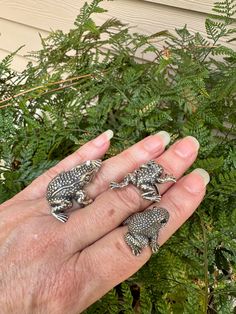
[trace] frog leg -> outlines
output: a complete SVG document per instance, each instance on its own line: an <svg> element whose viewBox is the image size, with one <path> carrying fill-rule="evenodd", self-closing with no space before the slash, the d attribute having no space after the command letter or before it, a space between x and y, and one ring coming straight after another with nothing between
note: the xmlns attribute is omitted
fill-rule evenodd
<svg viewBox="0 0 236 314"><path fill-rule="evenodd" d="M128 173L127 176L124 177L123 181L119 183L115 182L111 182L110 184L110 188L113 189L117 188L121 188L125 187L131 183L135 185L136 185L136 177L135 173Z"/></svg>
<svg viewBox="0 0 236 314"><path fill-rule="evenodd" d="M155 235L152 235L152 236L149 241L149 243L153 253L157 253L158 252L160 247L157 242L158 237L158 233L157 231Z"/></svg>
<svg viewBox="0 0 236 314"><path fill-rule="evenodd" d="M140 187L143 193L142 192L142 197L147 200L154 202L159 202L161 199L161 197L158 189L156 185L150 185L142 184Z"/></svg>
<svg viewBox="0 0 236 314"><path fill-rule="evenodd" d="M164 177L160 177L156 179L157 183L161 183L162 185L162 183L171 182L176 182L176 178L172 175L170 175L166 174Z"/></svg>
<svg viewBox="0 0 236 314"><path fill-rule="evenodd" d="M141 252L144 247L148 246L149 242L148 238L146 236L138 234L134 234L129 232L124 236L124 239L127 245L131 248L133 255L137 256L140 255Z"/></svg>
<svg viewBox="0 0 236 314"><path fill-rule="evenodd" d="M146 164L142 164L139 168L139 170L143 170L148 169L150 165L148 164L150 163L144 163Z"/></svg>
<svg viewBox="0 0 236 314"><path fill-rule="evenodd" d="M88 198L84 190L78 190L75 194L74 200L75 199L77 203L83 206L85 206L91 203L92 203L93 200Z"/></svg>
<svg viewBox="0 0 236 314"><path fill-rule="evenodd" d="M71 208L73 205L73 203L69 200L58 200L60 199L53 201L54 202L50 204L51 208L51 214L60 221L64 223L68 220L69 217L63 212L67 209Z"/></svg>
<svg viewBox="0 0 236 314"><path fill-rule="evenodd" d="M156 162L153 160L151 160L146 163L141 165L139 169L147 169L151 166L156 165Z"/></svg>

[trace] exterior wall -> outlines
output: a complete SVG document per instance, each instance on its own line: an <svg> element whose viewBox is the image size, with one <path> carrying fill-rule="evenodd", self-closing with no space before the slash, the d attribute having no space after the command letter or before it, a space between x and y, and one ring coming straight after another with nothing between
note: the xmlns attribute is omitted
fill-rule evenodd
<svg viewBox="0 0 236 314"><path fill-rule="evenodd" d="M52 0L23 0L0 0L0 60L9 53L15 51L19 46L26 45L18 52L12 67L19 71L23 69L28 61L25 56L29 51L40 49L40 43L39 32L44 38L50 30L61 29L65 31L73 27L73 22L85 0L60 0L56 1ZM170 30L187 24L190 30L204 32L204 23L206 14L210 12L214 0L117 0L112 1L104 1L101 5L109 11L104 14L98 14L96 18L96 22L101 23L108 18L115 17L130 25L134 26L133 31L149 34L166 29Z"/></svg>

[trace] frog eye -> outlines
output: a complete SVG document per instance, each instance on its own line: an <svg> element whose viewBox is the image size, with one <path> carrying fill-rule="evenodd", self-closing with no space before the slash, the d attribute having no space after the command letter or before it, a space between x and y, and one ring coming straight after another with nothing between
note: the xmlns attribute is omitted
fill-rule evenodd
<svg viewBox="0 0 236 314"><path fill-rule="evenodd" d="M84 174L83 180L88 181L90 180L90 176L91 175L87 174L85 176Z"/></svg>
<svg viewBox="0 0 236 314"><path fill-rule="evenodd" d="M167 219L165 218L163 218L160 223L163 224L167 223Z"/></svg>

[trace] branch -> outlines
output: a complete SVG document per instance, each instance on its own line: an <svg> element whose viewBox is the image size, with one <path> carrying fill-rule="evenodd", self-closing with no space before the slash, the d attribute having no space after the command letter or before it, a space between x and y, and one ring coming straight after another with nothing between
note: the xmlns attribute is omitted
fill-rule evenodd
<svg viewBox="0 0 236 314"><path fill-rule="evenodd" d="M21 92L6 99L0 101L0 104L11 100L39 89L44 89L50 86L77 80L88 77L91 77L95 75L93 74L85 74L80 76L69 78L67 79L54 82L51 82L44 85L37 86L27 90ZM69 84L69 85L64 86L57 89L53 89L52 91L54 91L68 87L72 85L73 84ZM0 109L7 107L12 105L12 103L8 103L8 104L1 106L0 105ZM50 92L51 91L47 91L43 94ZM73 83L74 84L78 82Z"/></svg>

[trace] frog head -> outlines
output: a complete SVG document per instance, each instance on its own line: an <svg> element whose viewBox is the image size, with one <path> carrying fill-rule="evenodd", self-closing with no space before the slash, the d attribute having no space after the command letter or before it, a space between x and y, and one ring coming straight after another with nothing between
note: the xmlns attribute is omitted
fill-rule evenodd
<svg viewBox="0 0 236 314"><path fill-rule="evenodd" d="M148 162L148 166L152 169L152 171L156 178L157 176L157 178L160 177L164 172L164 168L159 164L152 160Z"/></svg>
<svg viewBox="0 0 236 314"><path fill-rule="evenodd" d="M87 184L92 180L96 173L100 168L102 164L102 161L100 160L89 160L85 162L76 167L80 176L80 180L83 186Z"/></svg>
<svg viewBox="0 0 236 314"><path fill-rule="evenodd" d="M153 213L154 212L157 219L157 221L160 225L160 228L164 227L167 223L169 219L169 215L170 216L168 211L164 208L154 206L152 209Z"/></svg>

